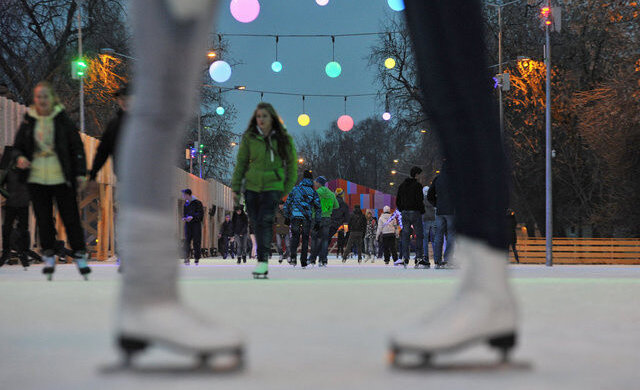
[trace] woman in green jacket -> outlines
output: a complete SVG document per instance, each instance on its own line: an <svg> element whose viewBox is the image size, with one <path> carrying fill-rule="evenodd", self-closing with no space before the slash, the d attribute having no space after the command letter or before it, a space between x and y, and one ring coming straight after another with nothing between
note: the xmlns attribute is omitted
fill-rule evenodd
<svg viewBox="0 0 640 390"><path fill-rule="evenodd" d="M256 235L258 263L253 273L255 278L266 278L268 271L268 260L272 237L272 229L275 211L278 200L291 191L297 179L297 156L295 147L292 137L288 134L277 113L270 103L259 103L241 140L237 157L237 162L231 184L236 200L243 190L245 198L247 210Z"/></svg>

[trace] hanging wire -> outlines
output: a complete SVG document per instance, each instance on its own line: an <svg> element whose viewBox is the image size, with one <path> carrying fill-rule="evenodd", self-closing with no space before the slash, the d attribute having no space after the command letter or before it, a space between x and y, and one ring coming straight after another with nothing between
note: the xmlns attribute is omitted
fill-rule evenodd
<svg viewBox="0 0 640 390"><path fill-rule="evenodd" d="M279 37L280 36L276 35L275 40L275 60L278 61L278 47Z"/></svg>
<svg viewBox="0 0 640 390"><path fill-rule="evenodd" d="M331 36L332 42L332 61L335 61L335 36Z"/></svg>
<svg viewBox="0 0 640 390"><path fill-rule="evenodd" d="M219 33L218 36L241 37L273 37L280 36L278 37L297 38L314 38L337 37L345 37L368 36L376 35L393 34L400 34L400 31L391 31L387 32L367 32L361 33L339 34L273 34L245 34L223 33Z"/></svg>
<svg viewBox="0 0 640 390"><path fill-rule="evenodd" d="M263 101L263 97L264 93L262 92L260 92L260 101L262 102Z"/></svg>
<svg viewBox="0 0 640 390"><path fill-rule="evenodd" d="M347 96L344 96L344 114L347 115Z"/></svg>
<svg viewBox="0 0 640 390"><path fill-rule="evenodd" d="M305 108L305 97L306 96L302 95L302 113L304 114L306 113Z"/></svg>
<svg viewBox="0 0 640 390"><path fill-rule="evenodd" d="M371 93L349 94L323 94L303 93L287 92L246 89L229 88L225 88L224 91L232 91L247 92L258 93L262 94L267 93L276 95L297 96L301 96L326 97L331 97L342 98L346 96L351 97L377 96L380 94L378 93ZM204 84L203 87L216 88L220 87L209 84Z"/></svg>

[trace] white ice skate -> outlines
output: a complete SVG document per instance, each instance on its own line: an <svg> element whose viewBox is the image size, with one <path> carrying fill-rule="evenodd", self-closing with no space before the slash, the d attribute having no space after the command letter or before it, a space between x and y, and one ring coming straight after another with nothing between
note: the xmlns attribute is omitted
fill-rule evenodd
<svg viewBox="0 0 640 390"><path fill-rule="evenodd" d="M452 352L477 343L486 343L500 351L503 361L507 360L510 352L516 343L517 325L516 303L507 279L506 251L493 249L482 242L459 236L457 243L456 254L462 265L462 278L457 292L454 298L430 316L400 328L391 336L390 351L390 363L395 367L406 367L406 358L413 355L418 357L419 365L428 364L431 357L438 354Z"/></svg>
<svg viewBox="0 0 640 390"><path fill-rule="evenodd" d="M194 311L177 302L169 302L141 305L126 305L122 308L118 319L117 334L118 345L124 355L124 368L131 367L132 359L134 355L152 345L162 346L198 358L201 367L206 367L210 358L214 359L211 364L216 365L216 358L223 355L231 356L234 360L229 369L241 369L244 363L243 358L243 345L241 337L237 332L217 324Z"/></svg>

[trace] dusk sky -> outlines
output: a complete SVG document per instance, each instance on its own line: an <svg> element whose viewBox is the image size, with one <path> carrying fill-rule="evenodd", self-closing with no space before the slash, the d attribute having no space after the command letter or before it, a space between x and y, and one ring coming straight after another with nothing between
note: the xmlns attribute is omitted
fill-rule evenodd
<svg viewBox="0 0 640 390"><path fill-rule="evenodd" d="M350 94L377 93L379 86L375 80L376 69L367 66L370 47L375 44L378 36L361 36L357 37L336 37L335 48L335 59L342 65L342 74L333 80L324 73L325 66L332 58L331 38L279 38L278 59L283 65L283 69L279 74L271 71L271 64L275 59L275 37L224 37L228 40L232 59L243 63L234 67L231 79L222 84L210 83L228 88L237 85L246 85L247 89L254 90L319 94ZM314 0L260 0L261 8L258 18L249 24L236 21L230 13L229 1L222 1L214 30L216 33L247 34L345 34L381 31L381 22L387 18L401 18L403 13L390 10L386 0L330 0L327 6L318 6ZM306 112L312 120L306 128L299 125L296 118L302 113L302 97L265 94L262 100L272 103L283 119L289 131L294 135L328 129L331 123L344 113L344 98L307 97L305 101ZM243 132L260 98L260 93L229 91L223 96L238 109L238 118L233 131L237 133ZM363 97L352 97L347 100L347 113L352 116L356 123L372 115L381 115L383 107L373 96Z"/></svg>

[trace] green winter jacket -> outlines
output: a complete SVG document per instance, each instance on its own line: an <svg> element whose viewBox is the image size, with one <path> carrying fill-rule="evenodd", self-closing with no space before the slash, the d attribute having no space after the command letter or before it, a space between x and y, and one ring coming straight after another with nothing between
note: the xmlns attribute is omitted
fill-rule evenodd
<svg viewBox="0 0 640 390"><path fill-rule="evenodd" d="M321 186L316 190L320 198L322 212L321 213L322 218L330 218L332 214L333 210L337 209L339 208L339 204L335 195L330 189L324 186Z"/></svg>
<svg viewBox="0 0 640 390"><path fill-rule="evenodd" d="M231 181L232 190L236 193L241 193L243 179L245 179L244 189L256 192L277 191L281 194L288 194L293 188L297 180L297 154L294 142L291 136L286 132L291 147L286 160L283 162L279 155L277 142L272 131L266 139L258 129L249 129L244 133L238 150L236 166Z"/></svg>

